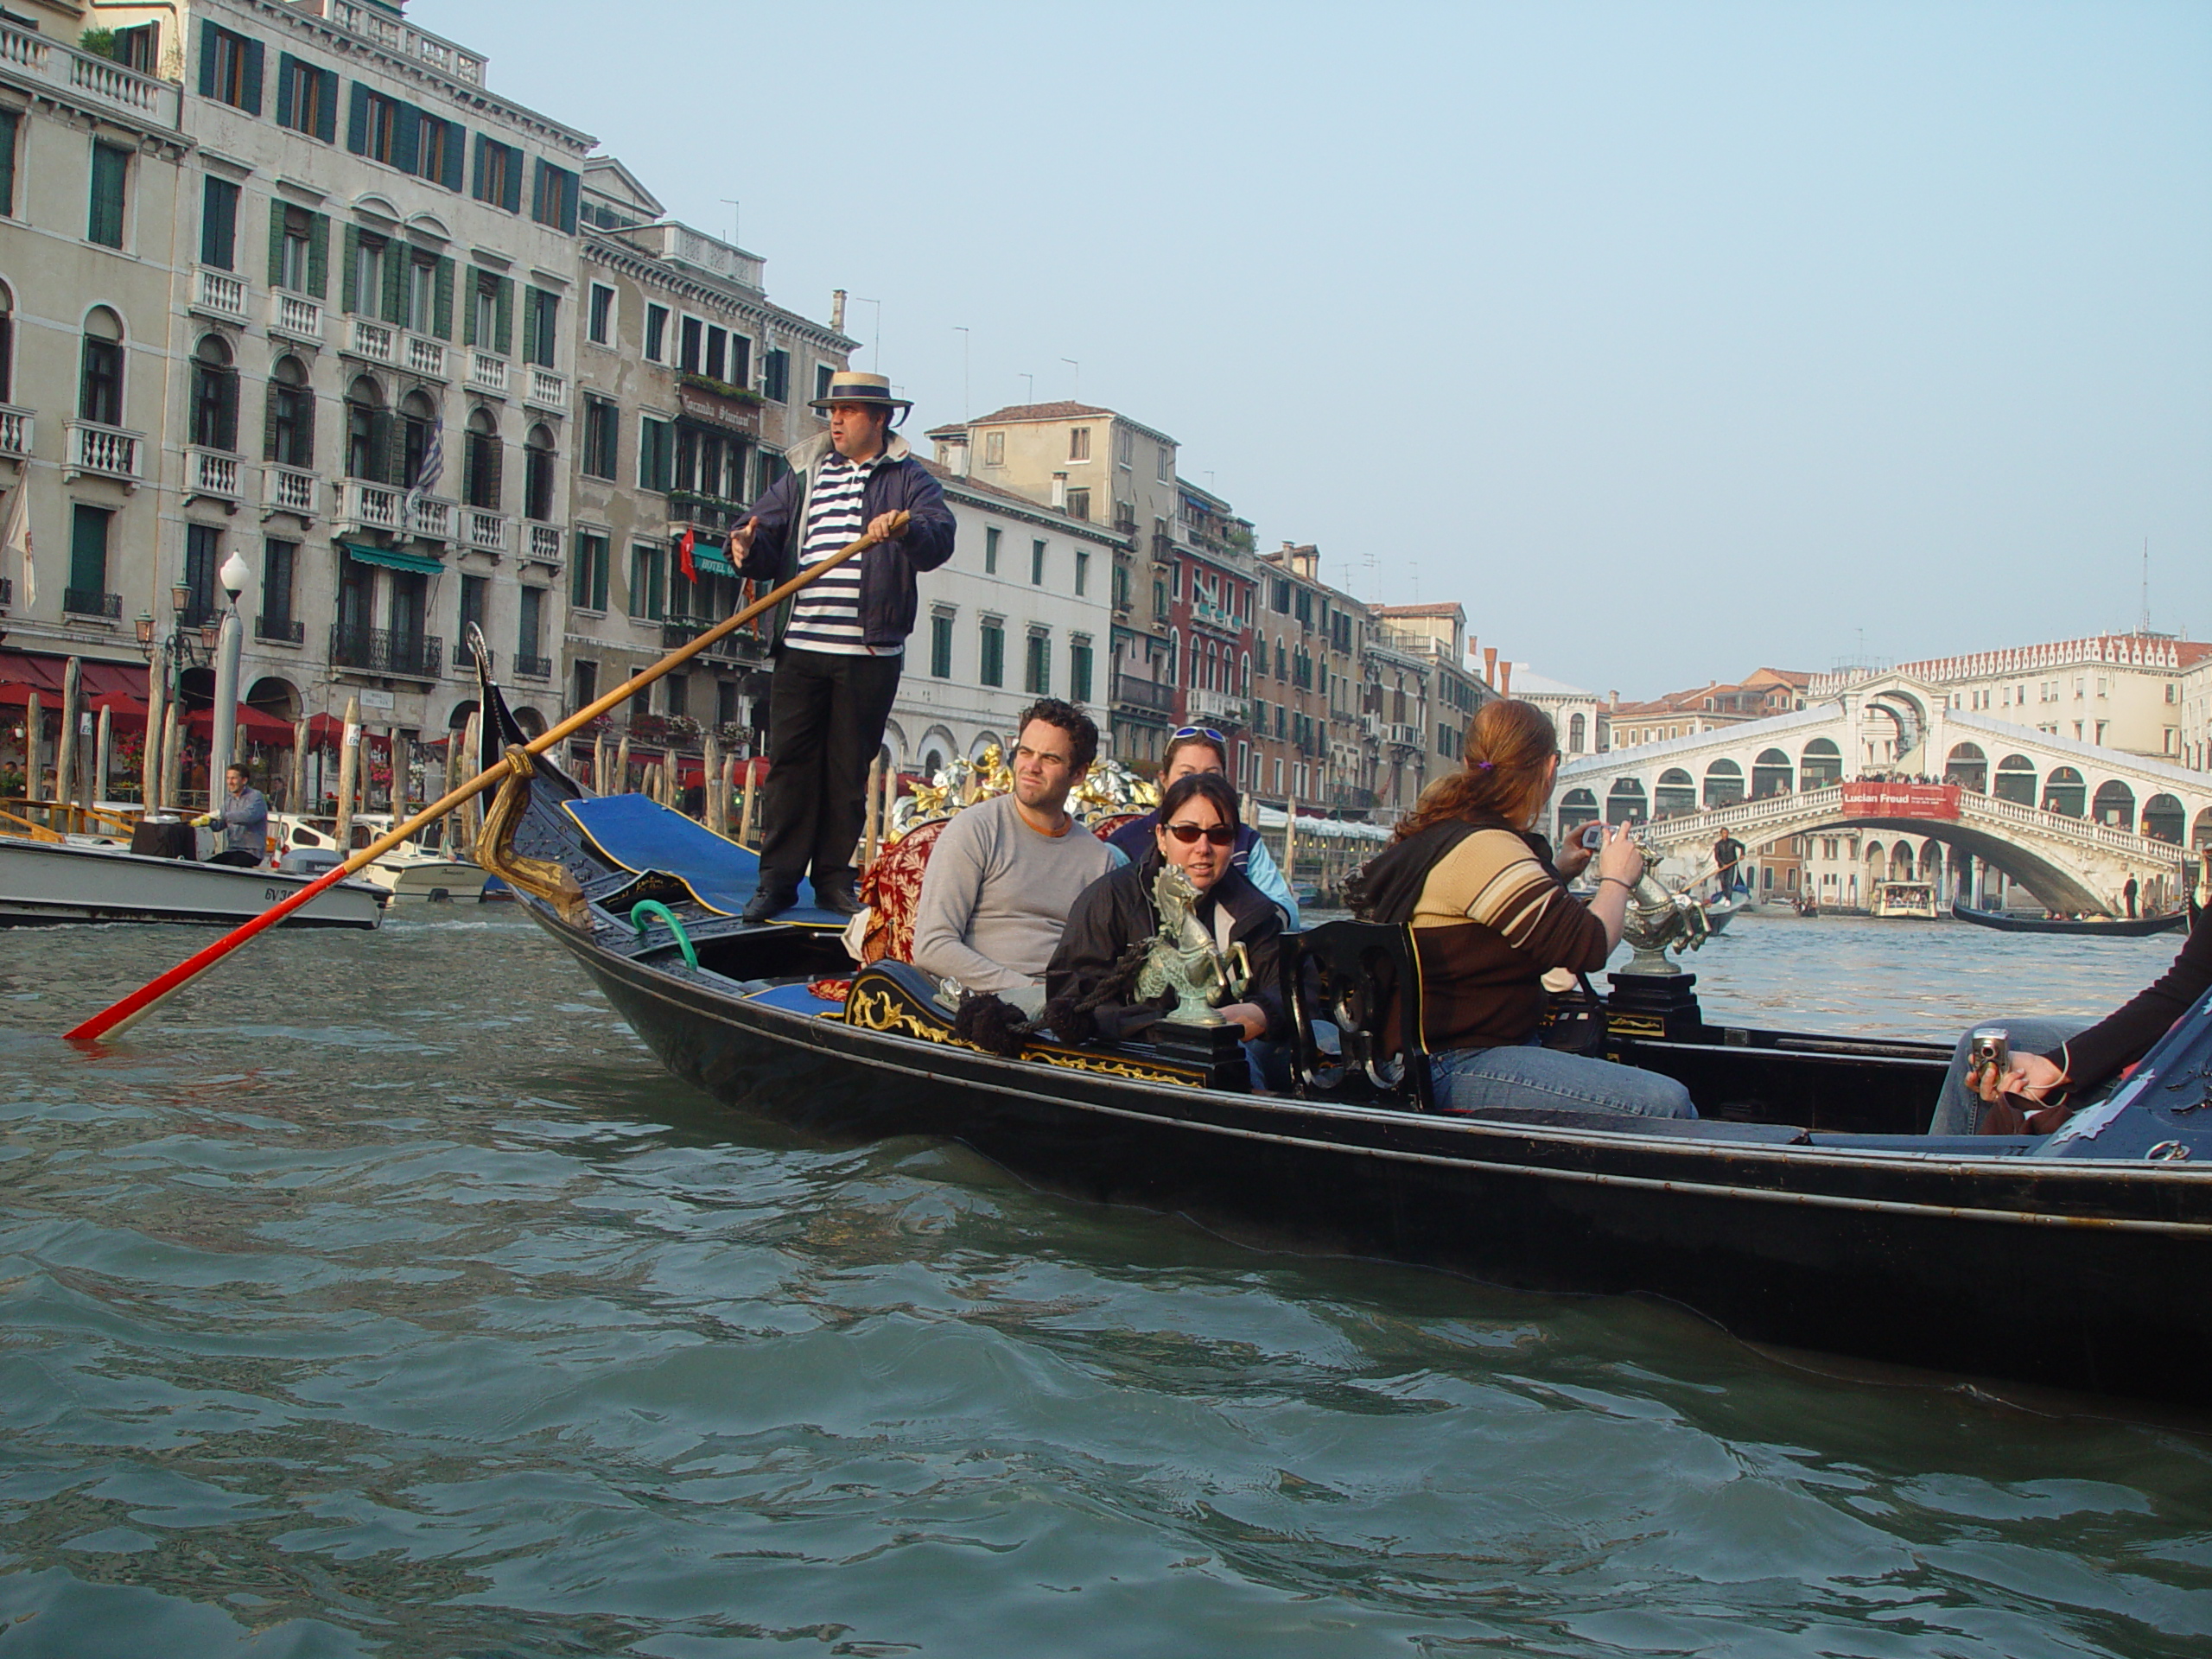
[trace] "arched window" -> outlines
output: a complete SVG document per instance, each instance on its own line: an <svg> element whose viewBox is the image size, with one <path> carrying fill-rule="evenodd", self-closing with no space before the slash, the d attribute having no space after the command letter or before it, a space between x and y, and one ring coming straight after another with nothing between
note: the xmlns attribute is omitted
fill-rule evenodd
<svg viewBox="0 0 2212 1659"><path fill-rule="evenodd" d="M1598 818L1599 811L1595 794L1588 788L1576 788L1567 791L1561 800L1559 810L1559 823L1562 836L1575 828Z"/></svg>
<svg viewBox="0 0 2212 1659"><path fill-rule="evenodd" d="M1655 818L1662 819L1697 810L1697 791L1694 780L1689 772L1681 768L1669 768L1659 776L1653 795L1652 809Z"/></svg>
<svg viewBox="0 0 2212 1659"><path fill-rule="evenodd" d="M1574 713L1569 718L1569 753L1580 754L1585 752L1586 735L1586 716L1580 713Z"/></svg>
<svg viewBox="0 0 2212 1659"><path fill-rule="evenodd" d="M13 298L11 291L4 283L0 283L0 403L12 402L13 378Z"/></svg>
<svg viewBox="0 0 2212 1659"><path fill-rule="evenodd" d="M1752 793L1754 799L1790 793L1792 785L1792 768L1789 755L1780 749L1770 748L1760 753L1755 759L1752 774Z"/></svg>
<svg viewBox="0 0 2212 1659"><path fill-rule="evenodd" d="M1945 780L1979 793L1987 793L1987 757L1977 744L1963 742L1953 747L1946 763Z"/></svg>
<svg viewBox="0 0 2212 1659"><path fill-rule="evenodd" d="M1709 809L1736 804L1745 799L1745 781L1741 766L1732 760L1724 758L1714 760L1707 766L1704 781L1704 805Z"/></svg>
<svg viewBox="0 0 2212 1659"><path fill-rule="evenodd" d="M555 467L554 442L550 429L542 423L531 428L525 442L525 468L524 511L526 518L542 523L552 522Z"/></svg>
<svg viewBox="0 0 2212 1659"><path fill-rule="evenodd" d="M480 407L470 414L466 437L465 499L469 506L489 512L498 512L502 501L502 450L494 418L489 411Z"/></svg>
<svg viewBox="0 0 2212 1659"><path fill-rule="evenodd" d="M1995 797L2026 805L2033 805L2037 798L2037 774L2033 762L2024 755L2013 754L2004 757L1999 763L1993 792Z"/></svg>
<svg viewBox="0 0 2212 1659"><path fill-rule="evenodd" d="M287 355L275 364L267 393L264 459L273 463L309 471L314 467L315 398L303 366L298 358Z"/></svg>
<svg viewBox="0 0 2212 1659"><path fill-rule="evenodd" d="M2046 778L2044 790L2043 810L2076 818L2083 817L2086 804L2086 788L2081 774L2072 767L2061 766L2052 769Z"/></svg>
<svg viewBox="0 0 2212 1659"><path fill-rule="evenodd" d="M410 489L429 486L424 477L437 422L437 410L428 394L417 390L407 394L401 404L401 466L397 483Z"/></svg>
<svg viewBox="0 0 2212 1659"><path fill-rule="evenodd" d="M2145 836L2177 845L2182 843L2186 821L2185 811L2178 798L2169 793L2158 793L2144 804L2141 832Z"/></svg>
<svg viewBox="0 0 2212 1659"><path fill-rule="evenodd" d="M390 458L390 411L385 408L382 391L373 378L362 375L353 381L346 395L346 474L352 478L381 485L388 481Z"/></svg>
<svg viewBox="0 0 2212 1659"><path fill-rule="evenodd" d="M1252 670L1250 654L1247 652L1240 655L1240 696L1249 699L1251 694Z"/></svg>
<svg viewBox="0 0 2212 1659"><path fill-rule="evenodd" d="M192 442L200 448L226 452L237 451L238 379L230 348L220 337L212 334L203 337L195 349L192 373Z"/></svg>
<svg viewBox="0 0 2212 1659"><path fill-rule="evenodd" d="M1808 742L1802 753L1800 766L1800 788L1809 791L1834 785L1841 781L1842 764L1840 749L1834 741L1825 738L1815 738Z"/></svg>
<svg viewBox="0 0 2212 1659"><path fill-rule="evenodd" d="M2135 798L2132 789L2119 780L2110 780L2100 785L2094 795L2093 817L2096 823L2119 827L2132 831L2135 829Z"/></svg>
<svg viewBox="0 0 2212 1659"><path fill-rule="evenodd" d="M1605 815L1608 823L1615 824L1639 823L1646 821L1649 816L1645 791L1641 779L1632 777L1617 779L1609 791Z"/></svg>
<svg viewBox="0 0 2212 1659"><path fill-rule="evenodd" d="M108 426L121 426L124 409L124 338L120 317L109 308L97 307L86 316L83 335L79 419Z"/></svg>

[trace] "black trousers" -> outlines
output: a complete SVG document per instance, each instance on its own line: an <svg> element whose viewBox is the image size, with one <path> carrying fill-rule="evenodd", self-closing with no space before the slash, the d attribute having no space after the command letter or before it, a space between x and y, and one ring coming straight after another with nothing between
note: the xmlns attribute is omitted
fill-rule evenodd
<svg viewBox="0 0 2212 1659"><path fill-rule="evenodd" d="M771 766L765 790L760 884L763 890L793 887L810 873L815 887L850 885L855 878L851 859L865 823L868 775L879 751L902 670L903 658L847 656L788 648L782 652L772 678L768 736Z"/></svg>

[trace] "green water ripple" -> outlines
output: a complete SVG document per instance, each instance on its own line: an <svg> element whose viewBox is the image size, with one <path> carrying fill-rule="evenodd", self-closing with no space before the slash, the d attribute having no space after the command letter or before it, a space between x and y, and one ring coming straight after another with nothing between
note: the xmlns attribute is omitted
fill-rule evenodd
<svg viewBox="0 0 2212 1659"><path fill-rule="evenodd" d="M1179 1220L1041 1195L962 1147L913 1140L830 1146L685 1096L524 925L404 918L373 939L270 941L239 1020L240 982L196 986L127 1046L86 1058L40 1035L60 1007L95 1004L177 941L169 930L92 929L62 956L0 935L10 1067L0 1135L0 1659L21 1654L730 1654L759 1653L1268 1654L2185 1655L2212 1637L2212 1440L2144 1421L2034 1414L1929 1379L1853 1379L1757 1353L1677 1310L1630 1300L1522 1295L1381 1263L1254 1252ZM1882 979L1881 934L1796 926L1738 941L1738 926L1697 963L1716 1010L1808 989L1817 1024L1868 1019L1819 950ZM1884 1029L1943 1024L2056 991L1939 930L1914 943L1919 994ZM2144 962L2063 963L2065 997L2117 1001Z"/></svg>

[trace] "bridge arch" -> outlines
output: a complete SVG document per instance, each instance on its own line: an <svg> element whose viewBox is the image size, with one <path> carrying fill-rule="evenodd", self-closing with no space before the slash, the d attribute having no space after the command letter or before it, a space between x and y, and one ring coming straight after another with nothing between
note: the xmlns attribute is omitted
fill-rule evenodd
<svg viewBox="0 0 2212 1659"><path fill-rule="evenodd" d="M1780 748L1769 748L1761 752L1753 761L1751 793L1754 799L1792 793L1793 770L1789 755Z"/></svg>
<svg viewBox="0 0 2212 1659"><path fill-rule="evenodd" d="M2099 785L2094 797L2092 817L2094 822L2133 830L2136 821L2134 792L2124 783L2113 779Z"/></svg>
<svg viewBox="0 0 2212 1659"><path fill-rule="evenodd" d="M2199 811L2192 827L2190 844L2196 849L2212 845L2212 806Z"/></svg>
<svg viewBox="0 0 2212 1659"><path fill-rule="evenodd" d="M2026 756L2015 753L2004 757L1999 763L1993 792L1996 798L2013 801L2021 804L2033 806L2037 799L2037 775L2034 763Z"/></svg>
<svg viewBox="0 0 2212 1659"><path fill-rule="evenodd" d="M2187 815L2179 799L2171 794L2161 792L2152 796L2144 804L2141 821L2141 832L2145 837L2178 845L2182 844L2187 823Z"/></svg>
<svg viewBox="0 0 2212 1659"><path fill-rule="evenodd" d="M2042 810L2075 818L2084 817L2086 807L2086 786L2081 772L2072 766L2060 766L2053 768L2045 777Z"/></svg>
<svg viewBox="0 0 2212 1659"><path fill-rule="evenodd" d="M1708 809L1737 804L1745 798L1744 774L1740 764L1723 756L1708 763L1704 780L1704 805Z"/></svg>
<svg viewBox="0 0 2212 1659"><path fill-rule="evenodd" d="M1648 821L1649 816L1644 787L1640 779L1630 775L1616 779L1610 790L1606 804L1606 821L1612 824L1641 823Z"/></svg>
<svg viewBox="0 0 2212 1659"><path fill-rule="evenodd" d="M1593 791L1586 788L1575 788L1567 791L1561 799L1559 809L1559 823L1562 836L1568 831L1599 818L1599 815L1596 797Z"/></svg>
<svg viewBox="0 0 2212 1659"><path fill-rule="evenodd" d="M1978 744L1968 741L1954 745L1947 760L1944 771L1945 781L1957 784L1977 793L1987 793L1988 771L1986 756Z"/></svg>
<svg viewBox="0 0 2212 1659"><path fill-rule="evenodd" d="M1800 789L1808 792L1840 783L1842 778L1842 760L1839 746L1831 739L1818 736L1808 741L1801 753Z"/></svg>
<svg viewBox="0 0 2212 1659"><path fill-rule="evenodd" d="M1699 809L1696 785L1689 772L1678 766L1662 771L1656 782L1652 798L1652 812L1656 820L1691 813Z"/></svg>

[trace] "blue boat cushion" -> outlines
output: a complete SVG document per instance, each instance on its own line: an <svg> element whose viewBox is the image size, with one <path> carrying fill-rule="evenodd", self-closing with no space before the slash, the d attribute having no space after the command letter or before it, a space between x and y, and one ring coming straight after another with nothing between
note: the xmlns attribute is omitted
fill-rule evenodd
<svg viewBox="0 0 2212 1659"><path fill-rule="evenodd" d="M845 1006L842 1001L830 1001L816 996L810 988L810 981L800 980L791 982L777 984L747 994L745 1001L803 1015L842 1018Z"/></svg>
<svg viewBox="0 0 2212 1659"><path fill-rule="evenodd" d="M757 889L760 867L756 853L709 830L697 823L642 795L625 794L569 800L564 809L604 857L621 868L641 874L658 872L682 884L703 907L721 915L740 913ZM798 904L775 918L781 923L842 928L846 918L817 905L810 883L801 883Z"/></svg>

